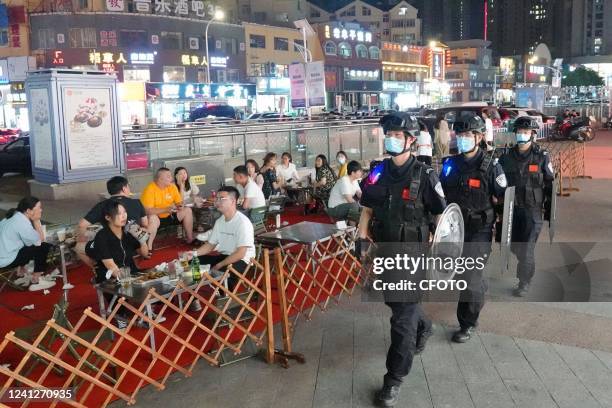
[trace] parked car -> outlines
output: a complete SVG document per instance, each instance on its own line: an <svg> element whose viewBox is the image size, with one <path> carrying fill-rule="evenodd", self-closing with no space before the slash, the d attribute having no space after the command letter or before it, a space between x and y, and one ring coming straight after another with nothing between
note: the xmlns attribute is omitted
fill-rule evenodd
<svg viewBox="0 0 612 408"><path fill-rule="evenodd" d="M17 139L5 145L0 152L0 176L6 173L20 173L30 175L32 171L31 167L30 146L29 137L25 136Z"/></svg>
<svg viewBox="0 0 612 408"><path fill-rule="evenodd" d="M17 129L0 129L0 145L4 145L9 143L17 139L20 135L20 131Z"/></svg>
<svg viewBox="0 0 612 408"><path fill-rule="evenodd" d="M508 107L506 108L500 108L499 111L501 117L504 122L508 120L513 120L518 117L527 116L532 118L537 121L540 126L546 123L555 123L556 118L554 116L546 115L536 110L525 108Z"/></svg>
<svg viewBox="0 0 612 408"><path fill-rule="evenodd" d="M223 118L237 119L236 110L232 106L220 104L209 104L204 106L197 108L190 112L189 117L189 122L196 122L197 119L204 118L211 116Z"/></svg>

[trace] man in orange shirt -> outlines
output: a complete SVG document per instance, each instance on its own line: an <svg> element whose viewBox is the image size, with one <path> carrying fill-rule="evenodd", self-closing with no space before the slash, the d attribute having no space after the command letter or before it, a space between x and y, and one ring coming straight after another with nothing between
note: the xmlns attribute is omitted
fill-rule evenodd
<svg viewBox="0 0 612 408"><path fill-rule="evenodd" d="M148 246L151 249L159 227L163 225L170 225L182 223L186 236L186 241L189 245L193 240L193 216L191 207L183 207L182 198L176 186L173 182L173 178L172 174L168 168L162 167L157 170L153 181L146 186L141 196L141 201L145 209L147 215L150 235Z"/></svg>

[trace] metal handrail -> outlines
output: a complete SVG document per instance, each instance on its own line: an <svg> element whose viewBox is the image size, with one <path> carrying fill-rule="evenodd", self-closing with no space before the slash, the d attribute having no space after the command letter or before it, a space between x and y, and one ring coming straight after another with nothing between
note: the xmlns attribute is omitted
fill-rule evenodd
<svg viewBox="0 0 612 408"><path fill-rule="evenodd" d="M122 132L124 141L129 139L125 136L134 135L164 133L164 134L173 133L182 133L186 131L204 133L202 134L215 133L217 136L220 130L223 135L240 134L245 134L245 128L248 134L265 132L282 131L290 131L311 130L324 128L351 127L370 124L378 124L378 119L346 119L323 121L306 121L282 123L282 122L277 123L273 122L266 124L247 124L218 126L212 127L208 125L172 128L140 129L124 129ZM339 124L334 122L344 122L348 121L352 122L348 124ZM277 129L268 129L272 125ZM311 126L298 126L307 124Z"/></svg>
<svg viewBox="0 0 612 408"><path fill-rule="evenodd" d="M285 133L289 131L312 130L325 130L333 128L361 127L365 124L378 124L378 122L374 123L354 123L342 125L336 125L300 128L280 129L268 129L260 131L251 130L251 131L228 132L209 134L208 133L202 134L193 134L186 135L145 138L133 138L122 137L122 143L129 144L165 141L209 138L224 137L238 135L244 135L261 134L262 132L269 133ZM188 129L182 129L178 132L184 133Z"/></svg>

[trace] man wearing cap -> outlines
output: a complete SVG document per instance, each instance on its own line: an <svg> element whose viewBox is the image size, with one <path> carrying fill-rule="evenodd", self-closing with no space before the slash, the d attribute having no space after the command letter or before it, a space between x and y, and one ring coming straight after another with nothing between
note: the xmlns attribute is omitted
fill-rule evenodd
<svg viewBox="0 0 612 408"><path fill-rule="evenodd" d="M443 164L440 179L448 202L457 204L461 209L464 222L464 244L462 256L467 259L483 259L481 263L456 276L467 283L467 288L461 291L456 314L461 329L453 334L452 341L463 344L469 340L478 323L478 317L484 305L484 296L488 285L483 278L483 269L478 267L485 264L491 252L493 231L495 219L494 204L503 197L507 184L503 169L492 151L483 151L479 146L486 131L486 123L478 116L474 115L460 118L452 125L457 137L458 155L446 159Z"/></svg>
<svg viewBox="0 0 612 408"><path fill-rule="evenodd" d="M555 174L548 152L532 140L539 126L535 120L529 117L519 117L514 121L513 130L516 135L516 146L510 150L499 159L508 180L508 186L515 186L515 197L512 228L512 252L516 254L518 262L517 271L518 284L513 292L514 296L521 297L526 295L535 272L535 244L542 228L543 220L549 220L552 200L553 183Z"/></svg>
<svg viewBox="0 0 612 408"><path fill-rule="evenodd" d="M374 164L368 177L362 184L362 196L360 202L363 207L359 224L359 240L371 239L378 244L377 256L384 255L391 258L397 250L396 242L402 245L424 246L429 241L429 226L433 219L444 211L446 204L442 187L436 174L430 166L416 160L410 149L417 139L420 125L415 117L405 113L392 113L381 118L380 122L385 135L384 143L386 151L391 157ZM432 327L417 300L399 301L386 291L384 295L386 305L391 308L391 344L387 354L386 363L387 372L384 378L383 387L376 395L377 403L387 407L394 406L398 401L400 386L404 377L408 375L411 368L414 355L423 350L427 339L432 334ZM397 269L392 272L409 278L408 271Z"/></svg>

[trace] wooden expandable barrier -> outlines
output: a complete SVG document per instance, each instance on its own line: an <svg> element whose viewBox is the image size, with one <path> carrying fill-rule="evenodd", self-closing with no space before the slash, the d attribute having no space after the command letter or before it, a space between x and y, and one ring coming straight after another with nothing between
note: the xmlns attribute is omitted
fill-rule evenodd
<svg viewBox="0 0 612 408"><path fill-rule="evenodd" d="M292 340L294 328L299 317L303 315L310 321L315 308L325 312L331 299L337 303L343 294L352 295L356 287L362 285L362 265L351 252L353 240L350 233L340 233L332 236L327 239L315 242L310 248L305 245L299 245L299 249L287 250L275 249L274 254L281 322L283 350L275 350L275 358L287 368L287 358L293 358L303 362L303 356L292 351Z"/></svg>
<svg viewBox="0 0 612 408"><path fill-rule="evenodd" d="M69 400L53 399L49 405L54 408L58 403L75 407L106 406L115 399L124 400L129 405L135 404L138 392L146 385L152 385L158 390L163 391L171 373L177 371L189 378L196 363L202 360L213 366L219 366L225 349L237 354L242 353L247 339L259 346L263 345L266 336L265 353L268 362L274 361L274 344L269 249L264 249L261 260L254 260L242 274L229 266L222 276L213 277L207 272L202 272L203 278L195 287L189 287L180 281L171 293L163 295L152 288L142 303L136 307L121 297L105 319L87 307L76 324L68 329L52 319L47 322L33 341L27 341L16 336L14 332L8 333L0 344L0 356L10 346L16 346L25 353L13 370L0 366L0 376L7 378L0 386L4 389L17 386L41 389L56 387L69 388L79 384L74 398ZM22 374L32 359L44 362L46 366L43 370L26 375ZM119 329L112 322L120 311L130 313L126 329ZM97 326L93 339L89 340L81 336L83 328ZM161 304L156 317L150 316L148 312L152 303ZM202 306L200 311L190 311L190 306L197 301ZM157 348L153 344L153 335L163 336ZM76 358L65 352L69 349L79 351ZM103 340L108 332L114 335L114 340ZM114 367L115 377L108 376L109 367ZM19 401L20 407L28 407L29 401ZM67 373L67 377L62 380L57 371ZM169 318L165 324L159 320L164 315ZM51 337L55 344L44 344ZM144 323L147 328L137 328Z"/></svg>

